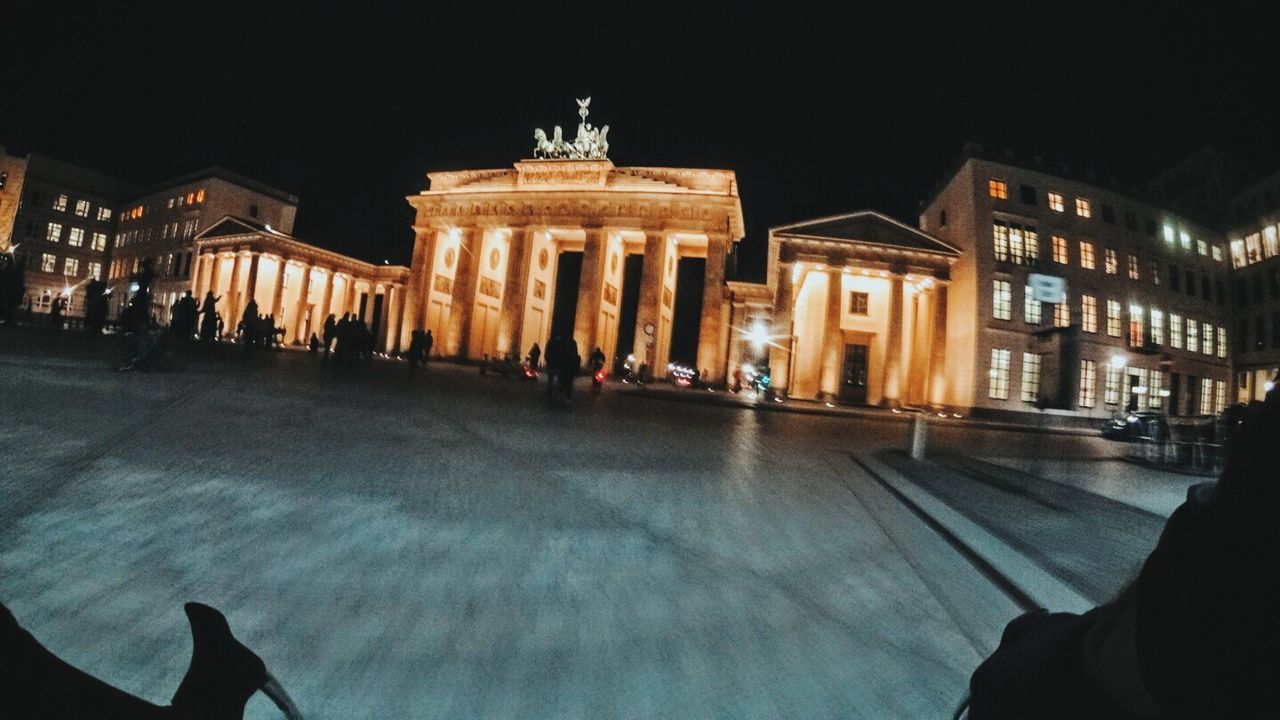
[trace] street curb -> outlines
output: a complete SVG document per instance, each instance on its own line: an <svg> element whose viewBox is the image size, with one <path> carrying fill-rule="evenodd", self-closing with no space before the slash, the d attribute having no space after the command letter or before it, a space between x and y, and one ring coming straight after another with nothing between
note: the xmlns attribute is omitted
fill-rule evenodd
<svg viewBox="0 0 1280 720"><path fill-rule="evenodd" d="M617 390L617 395L680 402L688 402L762 412L782 412L833 417L863 419L884 422L908 423L911 417L923 411L909 410L894 414L875 411L861 411L844 408L829 408L822 406L804 404L800 401L747 403L724 398L716 394L689 391L681 393L640 389ZM1048 433L1073 436L1092 437L1099 435L1097 431L1088 429L1015 425L982 420L952 418L939 422L941 426L1028 433Z"/></svg>
<svg viewBox="0 0 1280 720"><path fill-rule="evenodd" d="M997 584L1005 583L1022 596L1019 600L1054 611L1083 613L1095 607L1094 603L1026 556L964 516L936 497L868 453L853 453L856 462L909 505L934 523L997 576Z"/></svg>

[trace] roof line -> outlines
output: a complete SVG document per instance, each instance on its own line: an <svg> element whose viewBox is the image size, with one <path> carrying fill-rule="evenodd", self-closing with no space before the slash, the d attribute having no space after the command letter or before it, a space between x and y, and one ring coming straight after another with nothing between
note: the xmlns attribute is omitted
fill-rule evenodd
<svg viewBox="0 0 1280 720"><path fill-rule="evenodd" d="M784 232L793 228L827 222L865 216L872 216L888 222L904 230L942 246L959 255L963 254L962 250L917 228L913 227L883 213L870 209L864 209L846 213L812 219L769 228L769 234ZM795 235L823 239L819 236L806 235L802 233L790 233ZM872 244L889 245L895 247L902 247L885 243L874 243ZM919 248L903 248L915 250Z"/></svg>

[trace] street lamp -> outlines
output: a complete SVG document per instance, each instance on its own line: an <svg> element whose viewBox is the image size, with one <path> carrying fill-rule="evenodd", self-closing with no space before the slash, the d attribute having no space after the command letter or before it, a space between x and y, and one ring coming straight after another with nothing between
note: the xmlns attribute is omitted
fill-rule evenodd
<svg viewBox="0 0 1280 720"><path fill-rule="evenodd" d="M744 335L747 340L752 343L757 353L761 352L768 343L771 338L763 324L757 321Z"/></svg>
<svg viewBox="0 0 1280 720"><path fill-rule="evenodd" d="M1109 360L1111 367L1118 369L1124 368L1128 360L1123 354L1117 353L1111 356Z"/></svg>

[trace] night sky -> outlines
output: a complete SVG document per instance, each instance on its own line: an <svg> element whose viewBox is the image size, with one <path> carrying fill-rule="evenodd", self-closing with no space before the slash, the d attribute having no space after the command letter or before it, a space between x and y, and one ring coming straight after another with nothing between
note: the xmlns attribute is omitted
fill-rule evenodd
<svg viewBox="0 0 1280 720"><path fill-rule="evenodd" d="M611 159L618 164L729 168L738 174L747 225L739 269L749 278L761 275L768 226L869 206L914 224L918 204L968 140L1095 168L1100 176L1136 181L1203 144L1215 143L1266 169L1280 167L1274 109L1276 48L1274 20L1205 5L1176 11L1161 3L1088 5L1052 2L975 14L923 5L876 12L848 4L837 14L787 3L767 13L725 3L701 11L636 2L611 12L601 3L529 3L506 11L491 3L464 3L476 11L441 11L435 3L414 3L410 10L370 9L375 3L344 4L343 10L274 3L100 3L83 10L57 3L4 2L4 68L0 88L0 142L16 153L38 152L147 184L216 163L300 196L296 234L304 240L377 262L409 262L412 213L403 198L425 187L428 170L504 167L531 154L534 127L577 127L575 96L591 95L592 122L610 125Z"/></svg>

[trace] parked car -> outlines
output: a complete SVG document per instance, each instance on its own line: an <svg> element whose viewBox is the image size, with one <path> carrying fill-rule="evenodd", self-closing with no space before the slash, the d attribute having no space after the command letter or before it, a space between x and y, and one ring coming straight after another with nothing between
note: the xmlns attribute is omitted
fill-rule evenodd
<svg viewBox="0 0 1280 720"><path fill-rule="evenodd" d="M1101 430L1102 437L1109 439L1123 441L1132 441L1140 439L1151 439L1161 441L1168 440L1171 436L1168 418L1163 412L1148 410L1118 415L1108 420Z"/></svg>

